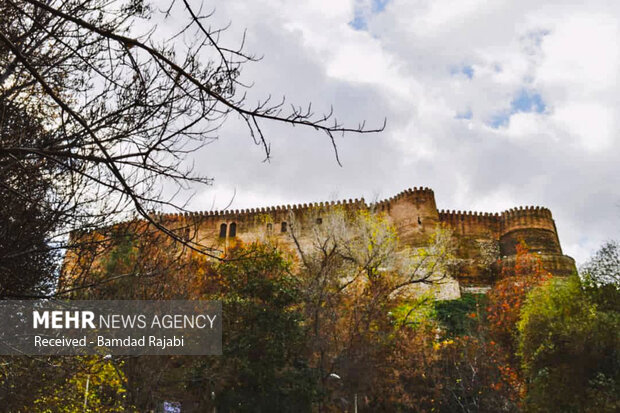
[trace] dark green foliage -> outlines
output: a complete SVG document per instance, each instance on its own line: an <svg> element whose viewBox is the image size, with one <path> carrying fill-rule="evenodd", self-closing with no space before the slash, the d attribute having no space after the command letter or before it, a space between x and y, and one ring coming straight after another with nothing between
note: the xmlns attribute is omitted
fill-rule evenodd
<svg viewBox="0 0 620 413"><path fill-rule="evenodd" d="M61 217L54 209L53 176L60 169L48 163L25 156L14 155L12 156L0 156L0 298L17 298L49 292L52 286L57 267L57 255L50 245L51 233L58 228ZM24 146L37 144L44 145L48 139L37 119L3 101L0 104L0 146Z"/></svg>
<svg viewBox="0 0 620 413"><path fill-rule="evenodd" d="M519 349L522 359L524 372L528 381L527 407L532 411L599 412L615 412L620 410L620 288L618 276L620 272L620 247L617 242L607 242L581 269L581 278L576 276L565 279L554 279L531 292L521 314Z"/></svg>
<svg viewBox="0 0 620 413"><path fill-rule="evenodd" d="M522 311L522 318L519 324L520 337L519 348L528 389L526 404L530 411L543 412L614 412L620 410L620 314L617 309L599 303L601 295L608 301L613 289L607 289L603 295L594 284L584 288L577 276L566 279L554 279L532 291ZM620 291L615 289L615 302L620 301Z"/></svg>
<svg viewBox="0 0 620 413"><path fill-rule="evenodd" d="M484 316L483 312L486 305L486 296L482 294L463 294L460 299L435 302L435 310L437 319L445 329L445 336L450 337L473 334L478 328L479 322Z"/></svg>
<svg viewBox="0 0 620 413"><path fill-rule="evenodd" d="M180 401L184 411L212 411L215 406L218 412L299 412L310 411L316 396L318 376L309 365L306 348L306 337L303 317L300 311L300 292L297 279L289 271L289 263L280 252L266 246L255 246L246 248L231 248L227 260L219 263L203 261L202 274L204 281L199 299L223 301L223 355L198 357L139 357L127 361L123 371L129 379L128 391L133 397L132 401L142 412L154 408L165 400ZM120 269L124 267L126 258L132 254L133 248L121 242L117 250ZM167 288L176 289L175 282L188 283L188 279L183 277L175 279L168 273Z"/></svg>
<svg viewBox="0 0 620 413"><path fill-rule="evenodd" d="M110 254L103 259L103 266L106 274L112 274L110 275L121 274L127 271L128 268L133 268L137 264L138 258L137 249L131 233L122 234L114 234L111 238L114 247L110 250Z"/></svg>
<svg viewBox="0 0 620 413"><path fill-rule="evenodd" d="M223 356L204 371L213 375L215 367L219 382L214 390L218 411L262 412L279 411L301 412L310 410L315 393L317 376L314 370L308 367L307 361L304 357L305 333L302 316L298 305L301 298L297 280L289 272L289 264L279 252L263 248L251 259L233 259L220 265L216 269L223 286L221 298L223 302Z"/></svg>

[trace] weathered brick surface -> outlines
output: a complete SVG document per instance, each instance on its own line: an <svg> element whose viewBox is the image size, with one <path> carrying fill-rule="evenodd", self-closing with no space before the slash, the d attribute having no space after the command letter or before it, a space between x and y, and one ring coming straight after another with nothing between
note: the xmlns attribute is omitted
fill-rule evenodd
<svg viewBox="0 0 620 413"><path fill-rule="evenodd" d="M438 211L433 191L428 188L412 188L404 191L389 199L369 204L362 199L245 209L241 210L215 211L157 215L153 217L171 228L192 227L196 233L191 236L197 242L223 249L232 241L230 235L231 223L236 229L235 239L250 242L268 237L284 245L293 243L287 233L282 231L284 222L288 232L292 217L301 233L301 242L307 242L312 226L321 225L321 217L336 207L352 213L358 210L366 210L377 213L384 213L396 229L402 242L415 247L427 245L430 236L438 225L444 225L452 230L458 242L458 255L463 261L458 279L462 286L482 286L491 284L502 270L509 272L514 263L515 247L522 239L541 257L545 268L556 275L568 275L576 269L571 257L563 255L552 214L548 209L540 207L518 207L499 213L488 213L465 211ZM226 225L226 237L220 237L222 225ZM494 251L494 256L489 257L488 251Z"/></svg>

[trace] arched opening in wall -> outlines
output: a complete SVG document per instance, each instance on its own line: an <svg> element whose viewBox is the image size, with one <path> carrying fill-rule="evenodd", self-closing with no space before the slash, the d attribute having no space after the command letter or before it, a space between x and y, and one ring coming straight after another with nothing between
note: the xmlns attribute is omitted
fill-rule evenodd
<svg viewBox="0 0 620 413"><path fill-rule="evenodd" d="M235 224L234 222L230 224L229 229L229 237L235 237L236 235L236 222Z"/></svg>
<svg viewBox="0 0 620 413"><path fill-rule="evenodd" d="M418 225L422 225L422 222L420 217L418 215L417 219Z"/></svg>
<svg viewBox="0 0 620 413"><path fill-rule="evenodd" d="M281 232L283 233L287 232L287 224L286 222L282 222L281 225Z"/></svg>
<svg viewBox="0 0 620 413"><path fill-rule="evenodd" d="M317 217L319 218L316 218L316 223L317 225L321 225L323 221L321 217Z"/></svg>
<svg viewBox="0 0 620 413"><path fill-rule="evenodd" d="M183 239L186 241L189 241L190 239L190 228L185 228Z"/></svg>
<svg viewBox="0 0 620 413"><path fill-rule="evenodd" d="M220 238L226 238L227 229L227 225L226 223L222 223L220 226L220 230L219 235Z"/></svg>
<svg viewBox="0 0 620 413"><path fill-rule="evenodd" d="M267 223L267 232L270 233L273 231L273 224L271 223Z"/></svg>

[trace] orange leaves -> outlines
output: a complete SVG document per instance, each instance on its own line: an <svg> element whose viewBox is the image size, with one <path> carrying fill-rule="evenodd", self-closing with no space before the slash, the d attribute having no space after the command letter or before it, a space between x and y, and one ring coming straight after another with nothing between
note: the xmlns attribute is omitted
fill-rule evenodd
<svg viewBox="0 0 620 413"><path fill-rule="evenodd" d="M530 252L526 244L522 241L517 247L517 253L514 268L504 267L502 271L502 278L492 289L489 293L489 303L487 309L487 318L489 333L492 339L489 343L489 349L500 373L501 380L493 385L494 389L498 390L505 386L513 390L514 398L522 397L525 390L524 382L519 370L515 353L516 347L515 340L517 324L520 318L520 313L528 292L538 285L550 278L550 274L544 269L540 257Z"/></svg>
<svg viewBox="0 0 620 413"><path fill-rule="evenodd" d="M525 243L521 242L517 247L517 252L513 275L508 274L509 268L504 266L503 273L504 278L497 283L489 293L488 319L492 333L502 337L504 342L511 341L514 330L519 317L521 307L527 294L532 288L550 278L550 274L543 268L541 259L537 255L530 253Z"/></svg>

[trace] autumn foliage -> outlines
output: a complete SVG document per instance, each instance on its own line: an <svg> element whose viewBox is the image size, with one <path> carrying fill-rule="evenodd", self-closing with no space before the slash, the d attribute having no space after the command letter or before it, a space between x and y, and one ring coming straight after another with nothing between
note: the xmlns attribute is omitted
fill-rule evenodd
<svg viewBox="0 0 620 413"><path fill-rule="evenodd" d="M397 236L387 221L365 214L354 217L339 215L323 218L324 233L317 230L315 243L298 246L299 251L287 251L266 241L245 245L239 239L232 239L218 261L178 244L163 241L156 232L122 233L95 266L90 268L90 277L75 296L174 299L214 299L223 302L223 357L186 357L138 358L122 361L122 397L117 403L149 410L163 400L176 400L191 411L309 411L330 412L351 411L355 400L360 411L443 412L517 412L553 401L554 392L535 383L545 383L580 365L572 359L582 357L583 371L590 372L585 393L610 397L615 370L609 354L614 347L612 334L607 334L603 349L586 360L576 340L571 358L559 367L537 350L541 341L548 350L562 347L539 326L552 318L540 318L550 294L544 287L550 278L540 258L523 243L518 245L515 262L508 262L488 294L464 294L457 300L436 301L431 291L418 288L444 281L455 267L449 233L438 232L427 249L402 253ZM598 311L610 319L590 320L593 327L582 334L562 334L572 340L597 331L598 324L613 325L614 295L599 293L596 304ZM558 298L552 314L565 314L567 308L585 317L595 313L571 306ZM558 374L545 378L539 375L538 360L550 365L543 368ZM606 370L593 365L589 360L605 360ZM74 374L70 374L60 385L72 384ZM49 404L52 396L46 395L38 399ZM79 399L68 390L62 397ZM613 402L598 403L608 411ZM564 322L574 331L570 318ZM602 306L613 307L605 314Z"/></svg>
<svg viewBox="0 0 620 413"><path fill-rule="evenodd" d="M488 295L487 317L486 317L489 340L487 350L491 357L492 361L500 371L500 380L492 384L497 391L506 390L510 393L510 397L513 401L517 401L524 396L525 388L524 383L519 367L519 362L516 355L517 324L520 318L521 309L529 292L534 288L550 278L551 274L544 269L540 257L530 252L526 243L522 242L517 245L517 252L514 267L506 266L502 269L501 279L493 286Z"/></svg>
<svg viewBox="0 0 620 413"><path fill-rule="evenodd" d="M508 350L513 350L516 331L516 324L519 319L521 308L529 291L551 277L551 274L544 269L540 258L534 254L530 252L526 244L522 241L517 247L517 251L514 269L507 267L503 267L501 278L494 286L489 293L489 304L487 308L487 317L490 334L499 345L503 346Z"/></svg>

